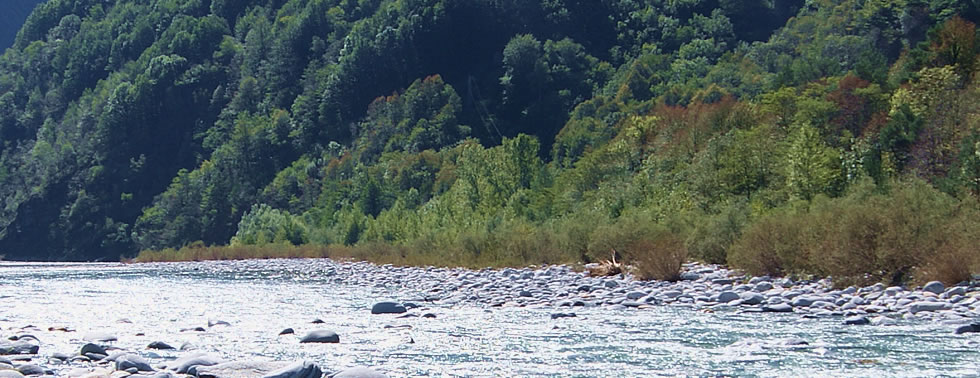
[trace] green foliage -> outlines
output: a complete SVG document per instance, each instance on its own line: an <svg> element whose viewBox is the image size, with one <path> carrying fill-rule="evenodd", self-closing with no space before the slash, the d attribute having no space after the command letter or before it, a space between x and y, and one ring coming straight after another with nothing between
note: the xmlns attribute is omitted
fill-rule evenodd
<svg viewBox="0 0 980 378"><path fill-rule="evenodd" d="M0 253L14 259L110 260L146 249L164 250L161 258L214 258L271 256L347 256L396 263L485 266L588 262L606 258L614 248L646 278L673 279L683 258L732 263L757 272L859 275L861 269L877 280L900 271L912 276L963 274L948 263L974 240L951 233L925 232L878 216L882 213L920 225L928 220L971 236L974 224L965 214L977 195L977 125L980 95L975 79L977 3L945 1L577 1L317 0L237 1L158 0L140 1L47 0L27 19L13 46L0 60ZM871 249L861 236L888 229ZM929 184L894 181L907 176L919 176ZM831 214L840 214L847 226L833 226ZM879 185L861 192L867 175ZM286 247L292 244L333 245L329 247ZM875 255L866 266L853 261Z"/></svg>
<svg viewBox="0 0 980 378"><path fill-rule="evenodd" d="M254 205L251 210L244 215L239 223L237 232L231 240L231 245L260 245L270 243L288 243L292 245L306 244L309 240L305 233L304 225L287 212L272 208L267 205Z"/></svg>

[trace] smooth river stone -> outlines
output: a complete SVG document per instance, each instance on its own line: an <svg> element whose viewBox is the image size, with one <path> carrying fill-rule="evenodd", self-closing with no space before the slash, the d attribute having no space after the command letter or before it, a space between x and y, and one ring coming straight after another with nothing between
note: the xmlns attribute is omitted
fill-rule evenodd
<svg viewBox="0 0 980 378"><path fill-rule="evenodd" d="M722 291L718 296L718 300L716 300L720 303L727 303L740 299L740 298L739 294L733 291Z"/></svg>
<svg viewBox="0 0 980 378"><path fill-rule="evenodd" d="M39 350L39 346L37 345L21 341L12 343L0 342L0 355L9 355L32 354L37 354Z"/></svg>
<svg viewBox="0 0 980 378"><path fill-rule="evenodd" d="M160 349L162 350L177 349L162 341L155 341L146 346L147 349Z"/></svg>
<svg viewBox="0 0 980 378"><path fill-rule="evenodd" d="M315 330L310 332L301 338L300 343L339 343L340 340L339 335L332 331L326 330Z"/></svg>
<svg viewBox="0 0 980 378"><path fill-rule="evenodd" d="M198 377L207 378L255 377L263 376L266 374L284 367L288 363L282 362L256 361L235 361L217 364L209 366L200 366L197 370Z"/></svg>
<svg viewBox="0 0 980 378"><path fill-rule="evenodd" d="M909 307L909 311L913 314L921 312L928 312L937 311L941 310L945 308L946 304L942 302L934 302L921 301L912 303Z"/></svg>
<svg viewBox="0 0 980 378"><path fill-rule="evenodd" d="M748 305L754 305L761 304L765 300L764 296L758 293L752 292L746 292L741 295L742 303Z"/></svg>
<svg viewBox="0 0 980 378"><path fill-rule="evenodd" d="M201 366L210 366L225 362L223 359L202 353L193 353L177 359L168 364L167 368L174 371L179 374L187 374L190 369Z"/></svg>
<svg viewBox="0 0 980 378"><path fill-rule="evenodd" d="M404 313L407 311L406 307L396 303L392 302L379 302L372 306L371 313L374 314L399 314Z"/></svg>
<svg viewBox="0 0 980 378"><path fill-rule="evenodd" d="M946 289L942 282L938 281L931 281L924 286L922 290L928 292L935 294L940 294Z"/></svg>
<svg viewBox="0 0 980 378"><path fill-rule="evenodd" d="M781 312L779 313L788 312L793 312L793 308L791 305L784 303L780 303L778 304L768 305L763 307L763 312Z"/></svg>
<svg viewBox="0 0 980 378"><path fill-rule="evenodd" d="M844 322L845 325L865 325L870 324L870 320L867 318L863 316L853 316L845 319Z"/></svg>
<svg viewBox="0 0 980 378"><path fill-rule="evenodd" d="M333 374L333 378L387 378L387 375L367 367L354 367L352 368L346 369L334 375Z"/></svg>
<svg viewBox="0 0 980 378"><path fill-rule="evenodd" d="M145 359L135 354L130 353L115 357L116 369L119 370L128 370L134 367L138 371L153 371L153 369Z"/></svg>
<svg viewBox="0 0 980 378"><path fill-rule="evenodd" d="M22 378L25 376L16 370L0 370L0 378Z"/></svg>
<svg viewBox="0 0 980 378"><path fill-rule="evenodd" d="M45 375L45 369L35 364L25 364L27 365L22 365L16 370L20 373L26 376L34 376Z"/></svg>
<svg viewBox="0 0 980 378"><path fill-rule="evenodd" d="M324 375L324 374L320 367L309 361L299 361L289 365L268 373L263 376L263 378L319 378Z"/></svg>

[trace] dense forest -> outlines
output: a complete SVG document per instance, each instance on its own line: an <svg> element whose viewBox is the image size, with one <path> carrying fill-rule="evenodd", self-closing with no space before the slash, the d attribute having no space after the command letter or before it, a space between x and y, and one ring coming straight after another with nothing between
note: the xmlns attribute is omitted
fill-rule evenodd
<svg viewBox="0 0 980 378"><path fill-rule="evenodd" d="M0 253L12 260L114 260L146 250L217 245L365 245L447 264L494 265L599 260L614 249L628 259L666 248L682 250L686 258L730 264L760 274L818 273L863 280L897 280L945 274L947 282L975 270L980 238L980 85L975 79L980 2L945 0L123 0L47 0L32 13L0 61Z"/></svg>
<svg viewBox="0 0 980 378"><path fill-rule="evenodd" d="M20 29L24 22L36 5L45 0L5 0L0 7L0 51L4 50L12 45L16 35Z"/></svg>

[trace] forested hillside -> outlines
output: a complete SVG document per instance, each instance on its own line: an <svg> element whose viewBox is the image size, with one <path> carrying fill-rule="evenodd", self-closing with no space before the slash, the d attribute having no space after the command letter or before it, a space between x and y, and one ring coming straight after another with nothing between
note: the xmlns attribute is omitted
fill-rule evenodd
<svg viewBox="0 0 980 378"><path fill-rule="evenodd" d="M0 7L0 52L12 45L15 37L25 20L37 4L45 0L4 0Z"/></svg>
<svg viewBox="0 0 980 378"><path fill-rule="evenodd" d="M144 250L220 244L382 245L452 263L507 264L595 260L615 249L634 259L668 241L696 259L733 264L759 273L828 272L853 267L852 275L899 280L936 262L973 258L980 229L975 216L980 192L980 88L975 81L979 3L947 0L559 0L537 1L509 0L48 0L29 17L12 48L0 59L0 199L0 251L7 259L112 260Z"/></svg>

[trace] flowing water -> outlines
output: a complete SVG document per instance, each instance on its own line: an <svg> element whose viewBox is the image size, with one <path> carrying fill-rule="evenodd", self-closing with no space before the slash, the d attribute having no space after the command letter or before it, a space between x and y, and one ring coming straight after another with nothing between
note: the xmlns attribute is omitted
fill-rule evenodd
<svg viewBox="0 0 980 378"><path fill-rule="evenodd" d="M330 260L272 260L268 261L154 264L0 264L0 335L6 337L21 332L16 329L31 325L39 330L25 331L40 338L42 357L57 352L76 354L85 333L106 331L119 337L113 346L137 351L156 363L186 352L145 350L147 343L160 340L175 346L184 344L233 360L312 360L328 371L364 364L394 376L655 376L659 375L858 376L959 376L980 374L980 334L954 335L949 325L915 321L887 327L843 326L840 318L805 319L795 314L769 314L729 312L701 312L684 306L660 306L648 309L575 308L576 318L552 319L550 315L559 310L544 308L487 308L471 304L448 307L432 304L424 311L436 314L438 319L398 318L394 315L370 315L370 305L381 300L417 297L411 288L346 283L345 276L319 274ZM331 329L341 336L340 344L300 344L296 335L277 336L280 330L293 327L298 335L317 328ZM231 325L208 327L206 332L180 332L184 328L206 327L209 321L226 320ZM76 332L48 331L48 327L66 327ZM63 374L68 366L46 365ZM313 319L322 319L325 324L310 324Z"/></svg>

